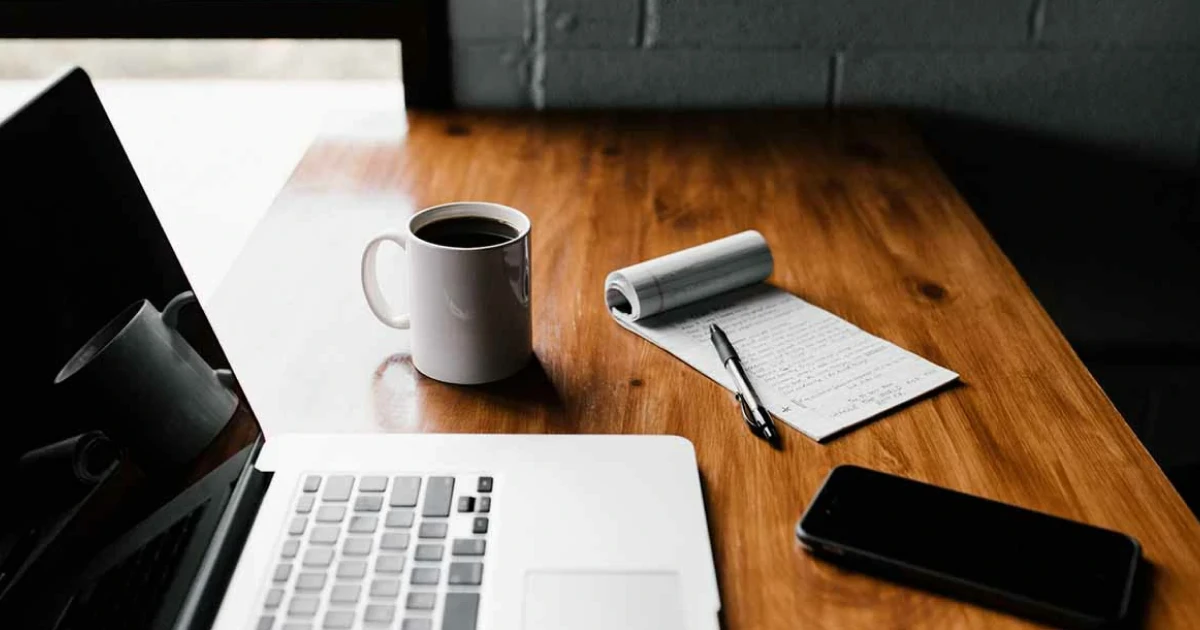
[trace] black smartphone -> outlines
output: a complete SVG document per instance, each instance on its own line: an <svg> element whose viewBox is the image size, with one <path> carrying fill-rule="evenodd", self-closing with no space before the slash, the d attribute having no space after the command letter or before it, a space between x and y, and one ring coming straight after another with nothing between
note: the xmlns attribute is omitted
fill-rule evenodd
<svg viewBox="0 0 1200 630"><path fill-rule="evenodd" d="M1129 610L1141 552L1139 542L1127 535L856 466L842 465L832 470L796 525L796 536L812 553L861 572L874 574L1060 626L1098 629L1123 621Z"/></svg>

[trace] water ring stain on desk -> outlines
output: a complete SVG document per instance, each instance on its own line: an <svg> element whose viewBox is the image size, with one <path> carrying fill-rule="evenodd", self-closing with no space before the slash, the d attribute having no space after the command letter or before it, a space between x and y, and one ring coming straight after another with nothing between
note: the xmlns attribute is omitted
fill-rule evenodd
<svg viewBox="0 0 1200 630"><path fill-rule="evenodd" d="M419 419L416 410L417 384L418 376L409 355L397 353L389 356L375 369L370 383L372 405L376 423L381 429L389 431L414 428Z"/></svg>

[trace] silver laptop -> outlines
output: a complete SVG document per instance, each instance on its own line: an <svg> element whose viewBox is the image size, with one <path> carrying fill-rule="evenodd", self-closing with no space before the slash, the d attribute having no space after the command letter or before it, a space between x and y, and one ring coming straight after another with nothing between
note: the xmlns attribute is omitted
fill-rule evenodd
<svg viewBox="0 0 1200 630"><path fill-rule="evenodd" d="M131 303L145 299L157 308L191 288L84 71L75 69L62 76L0 125L0 166L7 177L3 190L6 286L11 296L4 320L18 353L9 364L25 366L9 388L32 402L37 421L13 422L0 454L5 496L29 497L20 510L0 510L0 628L128 628L488 630L705 630L717 628L720 604L694 451L688 441L674 436L272 435L211 466L199 479L169 473L171 462L129 435L128 418L145 416L54 384L55 375L83 342ZM86 478L76 474L98 452L60 446L105 431L123 452L118 463ZM198 308L183 335L213 370L231 367ZM252 414L244 395L239 408Z"/></svg>

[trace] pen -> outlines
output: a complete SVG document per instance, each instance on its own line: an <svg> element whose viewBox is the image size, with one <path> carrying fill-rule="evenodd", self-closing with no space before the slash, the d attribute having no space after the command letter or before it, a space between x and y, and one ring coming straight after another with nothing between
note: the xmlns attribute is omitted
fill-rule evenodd
<svg viewBox="0 0 1200 630"><path fill-rule="evenodd" d="M758 399L745 373L735 350L722 330L715 323L710 325L710 337L722 363L732 378L743 418L752 433L768 442L774 448L781 448L781 439L770 415Z"/></svg>

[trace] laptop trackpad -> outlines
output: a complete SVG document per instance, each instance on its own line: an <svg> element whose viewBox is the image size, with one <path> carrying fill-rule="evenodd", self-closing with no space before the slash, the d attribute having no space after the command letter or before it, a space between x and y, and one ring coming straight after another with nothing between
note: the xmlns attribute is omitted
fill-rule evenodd
<svg viewBox="0 0 1200 630"><path fill-rule="evenodd" d="M526 574L523 630L610 630L616 628L627 630L684 630L683 613L678 575L674 572L578 572L532 571Z"/></svg>

